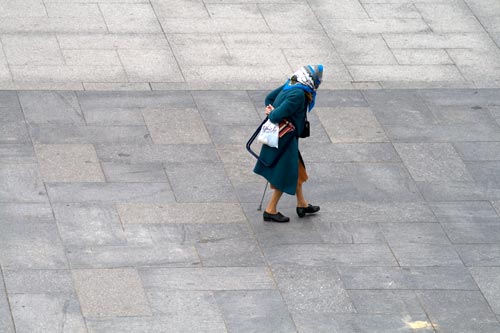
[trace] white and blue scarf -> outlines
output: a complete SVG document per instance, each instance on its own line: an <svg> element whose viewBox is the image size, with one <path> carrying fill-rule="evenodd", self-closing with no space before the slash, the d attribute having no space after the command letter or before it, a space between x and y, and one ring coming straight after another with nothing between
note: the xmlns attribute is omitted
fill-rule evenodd
<svg viewBox="0 0 500 333"><path fill-rule="evenodd" d="M283 90L287 90L296 88L301 89L312 94L312 99L309 104L308 111L310 111L314 108L316 96L316 91L320 84L322 79L323 69L323 64L313 66L309 65L302 67L295 72L285 84Z"/></svg>

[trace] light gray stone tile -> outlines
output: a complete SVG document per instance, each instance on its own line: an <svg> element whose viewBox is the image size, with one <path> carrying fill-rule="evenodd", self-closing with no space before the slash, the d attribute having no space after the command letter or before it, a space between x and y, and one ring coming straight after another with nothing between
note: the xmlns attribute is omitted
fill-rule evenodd
<svg viewBox="0 0 500 333"><path fill-rule="evenodd" d="M500 96L497 89L468 89L465 88L461 89L449 89L445 90L439 89L422 89L418 92L422 99L429 105L456 106L480 106L484 107L491 106L500 105Z"/></svg>
<svg viewBox="0 0 500 333"><path fill-rule="evenodd" d="M4 281L2 275L4 274L0 274L0 282L2 286L0 289L0 325L2 332L7 333L11 333L15 332L9 303L6 292L3 285Z"/></svg>
<svg viewBox="0 0 500 333"><path fill-rule="evenodd" d="M125 72L121 66L67 66L63 65L57 66L49 66L45 65L41 66L32 66L34 65L22 66L12 65L10 67L14 81L37 81L54 83L63 82L122 82L127 81Z"/></svg>
<svg viewBox="0 0 500 333"><path fill-rule="evenodd" d="M47 188L50 198L53 203L76 203L80 202L109 204L112 203L122 203L147 202L166 203L174 201L173 193L167 183L48 183Z"/></svg>
<svg viewBox="0 0 500 333"><path fill-rule="evenodd" d="M151 311L137 271L130 268L122 268L118 269L111 269L73 270L72 272L76 290L79 298L83 313L85 317L135 316L146 316L151 315Z"/></svg>
<svg viewBox="0 0 500 333"><path fill-rule="evenodd" d="M243 223L247 221L239 204L233 203L166 203L158 205L141 203L137 204L130 204L118 204L117 209L123 224L161 224L165 223L169 224L202 223Z"/></svg>
<svg viewBox="0 0 500 333"><path fill-rule="evenodd" d="M391 143L343 143L325 144L309 143L306 141L300 143L301 147L305 147L301 152L305 161L313 163L318 162L400 162L402 161Z"/></svg>
<svg viewBox="0 0 500 333"><path fill-rule="evenodd" d="M446 51L442 49L392 49L391 51L399 64L404 65L442 65L453 64L453 62Z"/></svg>
<svg viewBox="0 0 500 333"><path fill-rule="evenodd" d="M487 108L483 108L479 106L462 106L464 107L456 106L430 106L430 108L439 123L448 125L449 124L488 124L493 122L494 120Z"/></svg>
<svg viewBox="0 0 500 333"><path fill-rule="evenodd" d="M472 201L487 200L487 195L486 190L481 186L474 182L452 181L434 181L430 182L415 182L420 192L427 201Z"/></svg>
<svg viewBox="0 0 500 333"><path fill-rule="evenodd" d="M137 82L129 83L131 82L111 83L92 83L84 82L82 83L84 90L91 91L131 91L129 90L136 91L151 91L152 89L149 82Z"/></svg>
<svg viewBox="0 0 500 333"><path fill-rule="evenodd" d="M340 276L335 268L327 267L281 266L273 267L273 273L279 288L289 309L292 313L349 313L356 312L340 278Z"/></svg>
<svg viewBox="0 0 500 333"><path fill-rule="evenodd" d="M224 43L229 49L240 48L276 48L285 49L290 47L290 45L299 45L304 49L332 49L332 45L330 39L323 33L288 33L284 32L276 33L259 33L257 34L248 32L244 33L223 33L222 36Z"/></svg>
<svg viewBox="0 0 500 333"><path fill-rule="evenodd" d="M31 144L0 144L0 163L19 164L32 164L37 162L33 147Z"/></svg>
<svg viewBox="0 0 500 333"><path fill-rule="evenodd" d="M141 277L146 291L151 289L164 291L173 290L249 290L276 289L270 273L266 267L229 267L227 268L157 268L143 269L139 271Z"/></svg>
<svg viewBox="0 0 500 333"><path fill-rule="evenodd" d="M56 2L49 2L45 3L45 7L47 12L48 17L78 17L80 18L101 17L101 13L99 7L97 3L66 3L60 2L54 1Z"/></svg>
<svg viewBox="0 0 500 333"><path fill-rule="evenodd" d="M363 5L363 7L371 18L421 18L419 11L414 4L410 3L377 3L375 4L367 3Z"/></svg>
<svg viewBox="0 0 500 333"><path fill-rule="evenodd" d="M8 270L4 271L5 281L6 287L9 293L14 294L42 294L53 293L74 294L74 288L70 270L40 270Z"/></svg>
<svg viewBox="0 0 500 333"><path fill-rule="evenodd" d="M83 316L80 310L80 305L74 295L70 294L50 293L52 294L15 294L10 297L13 317L16 325L16 330L20 332L44 332L57 331L63 328L65 332L83 333L87 331Z"/></svg>
<svg viewBox="0 0 500 333"><path fill-rule="evenodd" d="M40 144L83 144L122 143L131 143L142 144L151 142L150 135L146 126L81 126L67 125L63 127L58 125L32 125L30 128L30 133L34 142Z"/></svg>
<svg viewBox="0 0 500 333"><path fill-rule="evenodd" d="M199 112L195 109L149 109L143 111L144 118L152 137L153 142L157 144L210 144L211 140Z"/></svg>
<svg viewBox="0 0 500 333"><path fill-rule="evenodd" d="M452 243L459 244L496 244L500 243L500 223L441 223L444 229Z"/></svg>
<svg viewBox="0 0 500 333"><path fill-rule="evenodd" d="M463 201L461 202L448 202L430 203L429 205L439 222L444 223L500 223L500 218L490 202L486 201Z"/></svg>
<svg viewBox="0 0 500 333"><path fill-rule="evenodd" d="M215 297L223 315L227 327L230 332L253 332L257 331L262 332L292 332L297 330L278 290L247 290L245 291L219 291L215 292Z"/></svg>
<svg viewBox="0 0 500 333"><path fill-rule="evenodd" d="M7 62L11 65L63 65L64 61L56 39L54 35L38 36L22 35L14 34L12 35L3 35L1 39Z"/></svg>
<svg viewBox="0 0 500 333"><path fill-rule="evenodd" d="M332 3L325 2L320 0L309 0L312 9L320 20L329 19L355 19L353 18L359 19L368 18L366 10L360 5L359 1L352 1L344 0L336 1Z"/></svg>
<svg viewBox="0 0 500 333"><path fill-rule="evenodd" d="M28 91L22 91L18 93L20 102L27 122L31 124L74 124L76 125L85 124L84 116L83 115L74 92Z"/></svg>
<svg viewBox="0 0 500 333"><path fill-rule="evenodd" d="M95 34L81 33L75 34L58 34L57 37L62 50L76 49L79 50L104 50L127 49L141 49L145 50L150 49L170 49L169 45L164 34L160 33L156 34L148 34L136 33L105 34L93 33Z"/></svg>
<svg viewBox="0 0 500 333"><path fill-rule="evenodd" d="M365 35L340 33L332 36L332 40L336 48L338 53L342 59L344 64L349 65L355 65L364 64L368 65L397 64L397 62L381 35Z"/></svg>
<svg viewBox="0 0 500 333"><path fill-rule="evenodd" d="M404 81L463 81L463 78L458 69L452 65L375 65L371 66L367 65L349 65L347 67L355 81Z"/></svg>
<svg viewBox="0 0 500 333"><path fill-rule="evenodd" d="M30 17L42 17L46 16L43 1L16 1L15 2L9 1L2 4L0 17L4 18L7 17L21 18Z"/></svg>
<svg viewBox="0 0 500 333"><path fill-rule="evenodd" d="M413 144L395 143L395 147L409 171L415 181L471 181L473 180L464 164L454 149L452 145L445 143L429 143Z"/></svg>
<svg viewBox="0 0 500 333"><path fill-rule="evenodd" d="M121 64L120 60L116 51L110 50L62 50L62 55L66 64L72 66L107 66L105 65L114 66L120 66Z"/></svg>
<svg viewBox="0 0 500 333"><path fill-rule="evenodd" d="M87 110L83 111L87 125L92 126L144 126L145 124L142 114L140 109L136 108L106 108L104 109L95 109Z"/></svg>
<svg viewBox="0 0 500 333"><path fill-rule="evenodd" d="M252 267L265 265L265 261L258 243L252 238L248 239L227 239L204 241L198 242L196 245L197 252L201 259L202 265L205 267Z"/></svg>
<svg viewBox="0 0 500 333"><path fill-rule="evenodd" d="M230 55L220 35L216 34L205 34L193 33L189 34L180 33L176 34L169 34L169 41L172 47L173 52L177 60L181 66L198 65L225 65L230 59ZM203 57L199 56L203 53Z"/></svg>
<svg viewBox="0 0 500 333"><path fill-rule="evenodd" d="M462 266L450 266L446 267L348 267L339 267L339 272L347 290L385 289L396 290L412 290L416 289L427 290L478 290L477 285L467 269Z"/></svg>
<svg viewBox="0 0 500 333"><path fill-rule="evenodd" d="M475 267L470 269L471 273L478 284L481 291L484 296L495 313L498 314L500 313L500 301L499 303L500 295L500 291L498 286L500 285L499 277L500 269L499 267Z"/></svg>
<svg viewBox="0 0 500 333"><path fill-rule="evenodd" d="M380 229L384 236L390 246L400 244L412 243L423 244L450 244L450 241L440 224L436 223L380 223Z"/></svg>
<svg viewBox="0 0 500 333"><path fill-rule="evenodd" d="M161 19L161 25L167 34L174 33L209 33L213 34L222 33L262 33L269 32L269 29L264 19L248 18L177 18L171 18Z"/></svg>
<svg viewBox="0 0 500 333"><path fill-rule="evenodd" d="M233 188L225 173L222 165L218 163L199 163L195 165L176 164L168 165L165 168L173 190L175 197L178 202L236 202L236 196Z"/></svg>
<svg viewBox="0 0 500 333"><path fill-rule="evenodd" d="M195 250L194 246L171 244L162 244L158 245L142 245L132 246L128 245L116 246L104 246L84 248L72 248L66 251L68 259L73 269L84 268L88 269L99 268L136 267L150 267L154 266L167 267L195 267L200 265L199 258Z"/></svg>
<svg viewBox="0 0 500 333"><path fill-rule="evenodd" d="M294 31L301 32L322 32L323 29L314 13L309 5L305 4L260 4L259 6L267 24L272 32L290 32ZM295 24L288 24L291 20ZM300 20L295 19L300 16Z"/></svg>
<svg viewBox="0 0 500 333"><path fill-rule="evenodd" d="M455 32L480 32L484 31L480 24L468 7L459 2L456 2L448 4L442 3L437 4L427 3L418 3L415 5L425 21L431 27L433 31L438 33Z"/></svg>
<svg viewBox="0 0 500 333"><path fill-rule="evenodd" d="M340 33L371 34L396 33L423 33L431 31L427 24L420 18L416 19L410 18L358 19L323 19L322 23L328 34Z"/></svg>
<svg viewBox="0 0 500 333"><path fill-rule="evenodd" d="M388 140L382 128L369 108L350 108L344 107L342 108L318 108L316 111L321 122L333 143L377 142L387 142Z"/></svg>
<svg viewBox="0 0 500 333"><path fill-rule="evenodd" d="M229 65L238 66L279 66L285 68L289 66L289 65L283 51L278 49L271 49L267 50L263 49L241 49L229 49L228 52L225 63ZM311 59L308 61L313 62L313 60Z"/></svg>
<svg viewBox="0 0 500 333"><path fill-rule="evenodd" d="M2 186L0 186L0 202L17 202L46 203L48 200L41 175L36 164L0 164L0 178Z"/></svg>
<svg viewBox="0 0 500 333"><path fill-rule="evenodd" d="M247 4L241 3L238 4L234 3L219 3L221 4L213 3L206 4L206 9L211 17L216 18L230 17L253 18L261 18L262 16L260 9L256 3Z"/></svg>
<svg viewBox="0 0 500 333"><path fill-rule="evenodd" d="M21 121L15 122L0 122L0 144L27 144L31 142L25 123Z"/></svg>
<svg viewBox="0 0 500 333"><path fill-rule="evenodd" d="M384 237L379 229L378 225L373 223L339 223L331 222L333 223L318 222L320 223L315 223L316 229L325 243L342 244L380 244L385 243Z"/></svg>
<svg viewBox="0 0 500 333"><path fill-rule="evenodd" d="M480 161L478 162L466 162L467 168L474 179L479 182L483 182L488 184L493 183L500 183L500 177L498 173L500 169L500 161Z"/></svg>
<svg viewBox="0 0 500 333"><path fill-rule="evenodd" d="M327 48L316 49L286 49L282 50L292 70L293 71L299 68L305 64L323 64L328 70L323 73L323 77L322 88L329 82L339 82L352 81L352 78L346 68L343 61L340 56L338 50L334 50L332 45L331 49Z"/></svg>
<svg viewBox="0 0 500 333"><path fill-rule="evenodd" d="M172 108L194 108L195 106L193 99L188 91L152 91L148 92L136 91L86 91L84 92L77 92L78 99L83 110L110 108L161 108L167 105Z"/></svg>
<svg viewBox="0 0 500 333"><path fill-rule="evenodd" d="M41 223L49 222L53 222L54 220L52 209L49 203L15 203L12 202L8 203L0 203L0 220L5 221L9 221L13 220L20 221L25 221Z"/></svg>
<svg viewBox="0 0 500 333"><path fill-rule="evenodd" d="M419 303L419 301L414 291L406 290L349 290L348 294L358 313L371 314L400 314L404 315L409 314L425 314L424 310Z"/></svg>
<svg viewBox="0 0 500 333"><path fill-rule="evenodd" d="M396 33L392 34L384 34L384 39L391 49L395 48L399 49L403 48L434 49L455 49L459 48L472 49L489 49L494 46L492 40L488 35L480 33L449 33L445 34L431 33L418 33L414 34L400 33Z"/></svg>
<svg viewBox="0 0 500 333"><path fill-rule="evenodd" d="M142 163L138 164L116 163L101 163L105 176L107 181L112 182L166 182L168 181L162 164L156 163Z"/></svg>
<svg viewBox="0 0 500 333"><path fill-rule="evenodd" d="M61 145L35 145L35 150L42 175L45 182L104 182L105 179L94 148L92 145L70 145L65 144Z"/></svg>
<svg viewBox="0 0 500 333"><path fill-rule="evenodd" d="M418 291L417 294L431 321L443 331L448 331L465 332L469 331L494 332L500 328L500 324L486 301L481 293L477 291L456 291L448 290L446 291Z"/></svg>
<svg viewBox="0 0 500 333"><path fill-rule="evenodd" d="M127 4L120 3L118 4L100 4L99 7L104 17L106 25L110 32L119 33L129 33L133 32L142 33L157 33L161 32L161 27L153 9L149 3Z"/></svg>
<svg viewBox="0 0 500 333"><path fill-rule="evenodd" d="M40 34L44 33L77 33L81 32L90 33L105 33L107 30L106 26L102 18L98 17L47 17L26 17L21 20L19 18L11 17L3 19L0 23L0 33L11 34L24 33L28 34L32 33L36 33Z"/></svg>
<svg viewBox="0 0 500 333"><path fill-rule="evenodd" d="M266 256L271 264L297 264L307 266L322 266L326 265L343 266L393 266L397 265L396 261L388 247L384 244L303 244L299 245L285 245L271 247L264 250Z"/></svg>
<svg viewBox="0 0 500 333"><path fill-rule="evenodd" d="M272 66L268 65L264 66L243 65L236 67L239 69L235 70L235 66L229 65L207 66L183 66L182 70L187 83L196 82L210 82L217 83L238 82L247 83L249 77L260 77L262 83L277 82L281 82L290 75L291 70L288 65L284 65Z"/></svg>
<svg viewBox="0 0 500 333"><path fill-rule="evenodd" d="M463 264L460 258L452 246L447 244L421 244L410 243L406 244L397 244L391 245L391 249L400 266L408 266L412 267L417 266L462 266Z"/></svg>
<svg viewBox="0 0 500 333"><path fill-rule="evenodd" d="M206 127L215 146L218 148L225 145L237 145L241 147L244 147L250 137L255 131L259 123L254 123L256 124L251 126L247 125L231 125L210 123L206 123ZM254 141L252 149L257 152L260 148L259 143ZM248 152L244 159L251 160L253 157ZM208 118L208 114L206 117Z"/></svg>
<svg viewBox="0 0 500 333"><path fill-rule="evenodd" d="M470 267L485 266L500 266L500 245L496 244L469 244L465 245L459 245L455 246L456 249L466 266Z"/></svg>
<svg viewBox="0 0 500 333"><path fill-rule="evenodd" d="M129 81L135 82L139 81L172 82L185 82L184 78L178 66L173 54L170 50L147 50L119 49L118 53Z"/></svg>
<svg viewBox="0 0 500 333"><path fill-rule="evenodd" d="M126 239L118 215L114 208L105 206L81 204L54 204L53 209L57 222L62 241L66 245L78 247L126 244Z"/></svg>

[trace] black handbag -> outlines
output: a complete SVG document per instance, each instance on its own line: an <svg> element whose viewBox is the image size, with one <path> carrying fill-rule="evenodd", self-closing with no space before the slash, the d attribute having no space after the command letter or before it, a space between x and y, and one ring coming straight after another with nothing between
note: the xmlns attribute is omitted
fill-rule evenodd
<svg viewBox="0 0 500 333"><path fill-rule="evenodd" d="M299 136L301 138L306 138L310 136L310 124L309 122L306 117L306 119L303 130L302 131Z"/></svg>

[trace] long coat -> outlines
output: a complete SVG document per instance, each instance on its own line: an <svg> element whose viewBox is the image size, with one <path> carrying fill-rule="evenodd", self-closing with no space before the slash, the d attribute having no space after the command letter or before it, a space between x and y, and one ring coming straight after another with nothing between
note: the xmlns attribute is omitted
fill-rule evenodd
<svg viewBox="0 0 500 333"><path fill-rule="evenodd" d="M271 122L278 124L285 118L293 123L295 127L295 132L289 133L279 139L278 149L263 145L259 157L268 164L275 160L276 156L285 149L277 163L270 167L266 167L265 165L258 161L254 168L254 172L264 177L277 189L291 195L295 195L298 178L299 148L298 145L298 133L301 133L305 125L308 104L303 90L295 88L283 91L283 85L272 92L266 97L265 105L273 104L274 110L267 116ZM291 140L289 145L284 144Z"/></svg>

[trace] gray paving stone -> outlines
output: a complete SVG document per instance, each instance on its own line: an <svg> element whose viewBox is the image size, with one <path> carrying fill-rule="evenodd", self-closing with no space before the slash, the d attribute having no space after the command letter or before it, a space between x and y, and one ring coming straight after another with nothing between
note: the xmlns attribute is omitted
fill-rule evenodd
<svg viewBox="0 0 500 333"><path fill-rule="evenodd" d="M361 92L357 90L344 90L326 91L319 89L318 92L316 106L319 107L367 107L369 106L366 100Z"/></svg>
<svg viewBox="0 0 500 333"><path fill-rule="evenodd" d="M408 3L396 3L367 3L362 6L372 18L421 18L419 11L414 4Z"/></svg>
<svg viewBox="0 0 500 333"><path fill-rule="evenodd" d="M53 3L47 3L46 6L47 13L49 17L62 17L66 16L73 17L100 17L101 15L97 4L87 3L59 3L55 2Z"/></svg>
<svg viewBox="0 0 500 333"><path fill-rule="evenodd" d="M94 91L131 91L129 90L138 91L149 91L153 90L150 83L142 82L137 82L133 83L127 82L116 83L104 82L82 82L83 89L79 90Z"/></svg>
<svg viewBox="0 0 500 333"><path fill-rule="evenodd" d="M18 203L11 202L7 203L0 203L0 221L24 221L31 222L44 223L48 222L50 223L54 221L54 218L51 206L48 202L46 203Z"/></svg>
<svg viewBox="0 0 500 333"><path fill-rule="evenodd" d="M500 283L499 279L500 267L475 267L470 269L471 273L475 280L478 284L482 293L483 294L492 310L497 314L500 313L500 308L499 295L500 291L499 287Z"/></svg>
<svg viewBox="0 0 500 333"><path fill-rule="evenodd" d="M158 50L130 50L132 49L122 50L118 49L118 53L129 81L136 82L163 82L183 82L185 81L181 72L171 51L162 49Z"/></svg>
<svg viewBox="0 0 500 333"><path fill-rule="evenodd" d="M262 15L257 4L238 4L224 3L220 4L212 3L208 3L206 6L207 10L211 17L239 17L246 18L244 17L258 18L262 17Z"/></svg>
<svg viewBox="0 0 500 333"><path fill-rule="evenodd" d="M419 314L421 315L426 313L419 303L417 296L414 291L406 290L349 290L348 294L357 312L357 313L372 314Z"/></svg>
<svg viewBox="0 0 500 333"><path fill-rule="evenodd" d="M454 65L349 65L347 67L354 80L359 81L441 81L463 81L463 78L459 70Z"/></svg>
<svg viewBox="0 0 500 333"><path fill-rule="evenodd" d="M429 106L435 116L438 122L442 124L486 124L490 123L494 120L490 114L488 109L476 106L471 107L467 106L459 107L461 106Z"/></svg>
<svg viewBox="0 0 500 333"><path fill-rule="evenodd" d="M401 315L387 314L317 314L310 315L300 314L293 317L300 332L311 333L322 332L329 333L334 332L338 333L373 332L381 333L392 332L415 332L414 326L421 327L418 331L427 332L435 332L431 324L425 315L409 315L402 319Z"/></svg>
<svg viewBox="0 0 500 333"><path fill-rule="evenodd" d="M478 162L466 162L467 168L472 176L477 182L484 183L488 183L488 184L492 183L496 184L500 182L500 179L498 175L499 170L500 166L500 161L480 161Z"/></svg>
<svg viewBox="0 0 500 333"><path fill-rule="evenodd" d="M291 264L295 264L307 266L322 266L326 265L341 266L393 266L397 265L396 261L390 250L386 245L380 244L302 244L298 245L283 245L265 248L264 252L269 262L273 265L281 264L286 265Z"/></svg>
<svg viewBox="0 0 500 333"><path fill-rule="evenodd" d="M75 295L56 293L49 294L15 294L11 296L11 307L16 329L19 332L47 332L51 331L74 332L82 333L87 331L84 320L80 310L80 305Z"/></svg>
<svg viewBox="0 0 500 333"><path fill-rule="evenodd" d="M2 107L3 108L19 108L19 102L16 91L1 91L0 94L0 99Z"/></svg>
<svg viewBox="0 0 500 333"><path fill-rule="evenodd" d="M500 96L497 90L493 89L453 89L449 90L447 89L441 90L437 89L431 90L427 89L419 90L419 94L426 103L430 105L459 106L481 106L485 107L490 106L500 105Z"/></svg>
<svg viewBox="0 0 500 333"><path fill-rule="evenodd" d="M487 243L496 244L500 243L500 223L441 223L445 231L452 243L459 244L489 244Z"/></svg>
<svg viewBox="0 0 500 333"><path fill-rule="evenodd" d="M472 181L472 178L468 172L466 167L454 149L450 144L441 143L426 144L428 143L416 144L412 144L396 143L395 147L412 176L415 181Z"/></svg>
<svg viewBox="0 0 500 333"><path fill-rule="evenodd" d="M14 34L12 35L3 35L1 38L2 43L8 64L13 65L63 65L64 63L56 37L53 35L22 35Z"/></svg>
<svg viewBox="0 0 500 333"><path fill-rule="evenodd" d="M32 138L35 143L48 144L83 144L124 143L151 143L151 138L146 126L109 126L105 127L99 126L65 126L63 127L55 125L34 125L30 127L30 133Z"/></svg>
<svg viewBox="0 0 500 333"><path fill-rule="evenodd" d="M172 108L191 108L195 107L194 101L188 91L152 91L148 92L134 91L86 91L84 92L77 92L78 99L83 110L109 108L161 108L167 105Z"/></svg>
<svg viewBox="0 0 500 333"><path fill-rule="evenodd" d="M85 317L102 317L125 316L147 316L152 314L139 276L135 269L127 268L119 268L121 269L81 270L73 270L72 272L76 290L79 298L83 313Z"/></svg>
<svg viewBox="0 0 500 333"><path fill-rule="evenodd" d="M332 143L319 144L305 141L300 143L301 153L306 163L311 162L313 163L318 162L400 162L402 161L391 143Z"/></svg>
<svg viewBox="0 0 500 333"><path fill-rule="evenodd" d="M500 245L496 244L468 244L466 245L459 245L455 246L456 250L460 256L466 266L470 267L483 266L500 266Z"/></svg>
<svg viewBox="0 0 500 333"><path fill-rule="evenodd" d="M194 246L173 244L161 244L152 246L148 245L129 246L131 245L109 246L99 246L83 248L78 248L72 247L65 251L72 268L92 269L95 268L113 268L129 266L136 267L150 267L154 266L169 267L191 267L200 265L198 254L197 256Z"/></svg>
<svg viewBox="0 0 500 333"><path fill-rule="evenodd" d="M435 181L431 182L415 182L420 192L427 201L478 201L487 199L487 195L484 188L474 182L452 181L445 182L441 181Z"/></svg>
<svg viewBox="0 0 500 333"><path fill-rule="evenodd" d="M21 108L19 106L15 106L5 107L2 102L4 101L0 100L0 114L2 118L2 122L17 122L24 121L23 113ZM5 102L8 103L8 101Z"/></svg>
<svg viewBox="0 0 500 333"><path fill-rule="evenodd" d="M404 48L413 49L417 48L422 49L450 49L459 48L472 49L476 48L481 49L488 49L492 47L492 40L488 35L481 33L446 33L442 34L436 33L398 33L391 34L384 34L384 38L390 48Z"/></svg>
<svg viewBox="0 0 500 333"><path fill-rule="evenodd" d="M170 49L169 45L164 34L160 33L151 33L146 34L138 33L137 34L133 33L128 34L126 33L112 34L106 33L83 33L73 34L70 33L66 34L57 34L57 38L62 49L65 50L69 49L74 50L104 50L127 49Z"/></svg>
<svg viewBox="0 0 500 333"><path fill-rule="evenodd" d="M17 122L0 122L0 144L27 144L31 143L28 131L24 122L19 121Z"/></svg>
<svg viewBox="0 0 500 333"><path fill-rule="evenodd" d="M439 222L444 223L496 223L500 222L499 216L489 201L464 201L462 202L448 202L430 203L429 205Z"/></svg>
<svg viewBox="0 0 500 333"><path fill-rule="evenodd" d="M134 204L125 203L117 205L117 210L120 216L122 223L127 224L172 224L201 223L199 224L209 223L213 224L218 223L245 223L246 219L240 206L235 203L173 203L151 204L140 203Z"/></svg>
<svg viewBox="0 0 500 333"><path fill-rule="evenodd" d="M481 293L477 291L454 291L448 290L446 291L418 291L417 294L423 306L426 310L432 322L443 331L464 332L472 331L489 332L496 332L500 328L500 324L486 301Z"/></svg>
<svg viewBox="0 0 500 333"><path fill-rule="evenodd" d="M204 267L247 267L261 266L265 265L264 258L257 242L253 238L249 239L239 239L229 239L202 241L196 244L197 252L201 259L201 262Z"/></svg>
<svg viewBox="0 0 500 333"><path fill-rule="evenodd" d="M176 290L258 290L276 289L270 273L266 267L228 267L226 268L152 268L138 270L145 288L148 291L152 289L161 291Z"/></svg>
<svg viewBox="0 0 500 333"><path fill-rule="evenodd" d="M180 33L178 34L169 34L169 42L171 43L173 52L182 67L192 65L225 65L230 59L230 55L227 49L224 45L222 38L217 34L197 34L199 33L187 34ZM219 4L216 6L228 6L224 4ZM155 6L162 3L156 1ZM200 4L195 2L191 2L188 4ZM171 7L167 11L172 12ZM201 58L200 54L205 55Z"/></svg>
<svg viewBox="0 0 500 333"><path fill-rule="evenodd" d="M122 82L127 80L122 66L75 66L61 65L57 66L41 65L36 66L30 65L23 66L11 65L10 68L14 81L28 81L56 83L67 82Z"/></svg>
<svg viewBox="0 0 500 333"><path fill-rule="evenodd" d="M53 209L57 222L62 241L66 245L77 247L110 245L120 245L125 244L126 240L118 215L113 207L83 204L54 204Z"/></svg>
<svg viewBox="0 0 500 333"><path fill-rule="evenodd" d="M174 201L174 197L168 183L46 183L47 189L52 203L76 203L80 202L108 204L113 203L122 203L127 202L131 203L144 202L168 203Z"/></svg>
<svg viewBox="0 0 500 333"><path fill-rule="evenodd" d="M260 122L252 122L253 125L249 126L249 125L244 126L236 125L207 124L206 123L206 127L211 138L211 139L217 148L221 146L229 144L233 145L237 145L240 147L244 147L250 137L255 131L257 127L260 123ZM254 143L254 151L259 149L258 143ZM246 155L246 158L248 158L252 155Z"/></svg>
<svg viewBox="0 0 500 333"><path fill-rule="evenodd" d="M212 34L229 33L261 33L270 32L265 20L263 18L259 19L253 18L234 18L172 18L160 19L161 26L167 34L176 33L208 33Z"/></svg>
<svg viewBox="0 0 500 333"><path fill-rule="evenodd" d="M0 202L17 202L46 203L48 200L45 188L40 173L36 164L0 164L0 180L2 185L0 188Z"/></svg>
<svg viewBox="0 0 500 333"><path fill-rule="evenodd" d="M105 179L94 148L92 145L69 145L35 145L35 150L40 168L44 181L49 182L104 182Z"/></svg>
<svg viewBox="0 0 500 333"><path fill-rule="evenodd" d="M47 294L51 293L74 294L74 290L73 283L70 271L65 269L51 270L35 270L4 270L6 288L10 294Z"/></svg>
<svg viewBox="0 0 500 333"><path fill-rule="evenodd" d="M425 290L478 290L478 287L467 269L461 266L434 267L339 267L338 269L345 286L349 290L383 289L410 290L418 289Z"/></svg>
<svg viewBox="0 0 500 333"><path fill-rule="evenodd" d="M396 58L393 55L381 35L355 34L337 33L332 36L332 40L337 50L345 65L357 65L364 64L368 65L397 64Z"/></svg>
<svg viewBox="0 0 500 333"><path fill-rule="evenodd" d="M331 34L340 32L343 33L366 34L384 34L397 33L401 34L414 33L426 33L431 31L427 24L420 18L384 18L360 19L351 18L347 19L324 19L321 21L327 33Z"/></svg>
<svg viewBox="0 0 500 333"><path fill-rule="evenodd" d="M71 124L78 125L85 124L84 116L83 115L74 92L68 92L60 91L56 92L34 91L22 91L18 93L20 102L27 122L31 124Z"/></svg>
<svg viewBox="0 0 500 333"><path fill-rule="evenodd" d="M293 313L353 313L355 310L347 293L336 269L331 267L310 267L293 265L289 266L278 265L272 268L274 276L289 310Z"/></svg>
<svg viewBox="0 0 500 333"><path fill-rule="evenodd" d="M116 51L112 50L62 50L62 54L64 58L65 63L71 66L106 66L104 65L113 66L121 66L120 59Z"/></svg>
<svg viewBox="0 0 500 333"><path fill-rule="evenodd" d="M377 142L388 142L383 129L369 108L318 108L316 111L321 122L333 143Z"/></svg>
<svg viewBox="0 0 500 333"><path fill-rule="evenodd" d="M398 262L402 266L462 266L463 263L453 247L447 244L413 244L409 243L407 244L397 244L391 245L391 249Z"/></svg>
<svg viewBox="0 0 500 333"><path fill-rule="evenodd" d="M323 242L337 244L381 244L386 242L377 224L371 223L329 223L319 222L315 224L315 228L321 236Z"/></svg>
<svg viewBox="0 0 500 333"><path fill-rule="evenodd" d="M260 4L259 7L266 22L272 32L291 32L295 31L300 32L321 32L323 29L318 20L314 12L313 12L308 4ZM286 23L294 19L300 14L301 19L296 21L292 26Z"/></svg>
<svg viewBox="0 0 500 333"><path fill-rule="evenodd" d="M222 165L213 163L209 164L205 163L199 163L195 165L166 165L165 169L169 178L175 197L178 202L236 202L236 197L233 188L224 172Z"/></svg>
<svg viewBox="0 0 500 333"><path fill-rule="evenodd" d="M133 164L108 162L110 163L101 163L106 180L110 182L167 182L166 174L162 164L158 163L135 163Z"/></svg>
<svg viewBox="0 0 500 333"><path fill-rule="evenodd" d="M379 223L379 227L381 232L388 243L391 246L399 244L415 243L422 244L450 244L450 241L440 224L436 223Z"/></svg>
<svg viewBox="0 0 500 333"><path fill-rule="evenodd" d="M3 278L1 273L0 275L0 283L2 286L0 289L0 327L2 333L11 333L15 332L11 314L10 307L4 287L4 283Z"/></svg>
<svg viewBox="0 0 500 333"><path fill-rule="evenodd" d="M36 163L36 159L33 147L31 144L0 144L0 163L17 164L31 164Z"/></svg>
<svg viewBox="0 0 500 333"><path fill-rule="evenodd" d="M392 49L392 51L399 64L406 65L438 65L453 64L453 62L450 58L446 51L442 49Z"/></svg>
<svg viewBox="0 0 500 333"><path fill-rule="evenodd" d="M144 33L157 33L161 32L161 27L150 4L129 4L124 3L120 4L100 4L99 7L106 23L108 30L115 33L129 33L133 32Z"/></svg>
<svg viewBox="0 0 500 333"><path fill-rule="evenodd" d="M208 18L209 14L205 5L203 1L190 1L188 2L176 0L166 3L159 1L155 0L151 2L156 14L159 18L173 18L177 17L192 18Z"/></svg>
<svg viewBox="0 0 500 333"><path fill-rule="evenodd" d="M316 0L312 0L309 2L311 5L311 7L320 20L332 18L369 18L366 12L363 8L358 1L339 1L331 4Z"/></svg>
<svg viewBox="0 0 500 333"><path fill-rule="evenodd" d="M144 120L151 134L152 139L155 144L211 144L211 139L200 115L196 109L184 109L180 110L166 109L151 109L143 111Z"/></svg>
<svg viewBox="0 0 500 333"><path fill-rule="evenodd" d="M208 162L212 163L220 161L213 145L146 145L138 143L122 144L117 144L111 143L109 144L99 144L95 145L99 159L103 162L115 162L135 164L142 163L181 163L179 156L182 156L182 163L188 163Z"/></svg>

